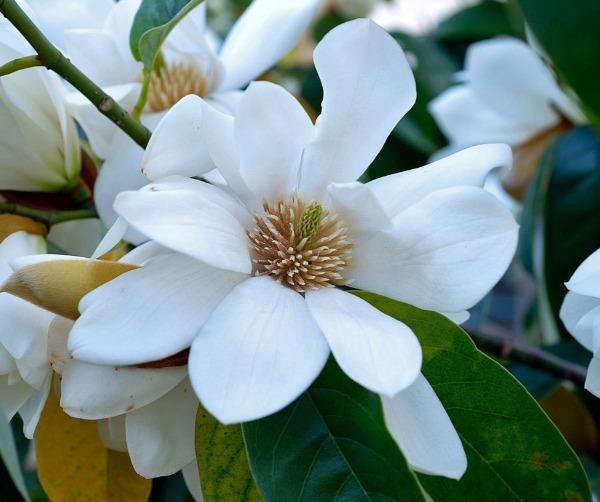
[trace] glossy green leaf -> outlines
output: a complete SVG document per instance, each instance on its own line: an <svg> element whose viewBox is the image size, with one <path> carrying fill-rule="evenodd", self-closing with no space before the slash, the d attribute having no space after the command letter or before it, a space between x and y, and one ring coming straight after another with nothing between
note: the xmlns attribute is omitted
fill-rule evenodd
<svg viewBox="0 0 600 502"><path fill-rule="evenodd" d="M203 0L143 0L136 14L130 33L130 49L135 59L144 63L144 68L152 68L156 57L162 44L178 22L196 7L201 4Z"/></svg>
<svg viewBox="0 0 600 502"><path fill-rule="evenodd" d="M566 292L564 285L584 259L600 247L600 135L591 127L579 127L559 138L545 154L526 197L520 234L520 256L526 267L535 278L538 285L538 296L542 297L542 306L538 305L538 315L544 315L544 307L557 323L559 310Z"/></svg>
<svg viewBox="0 0 600 502"><path fill-rule="evenodd" d="M432 34L437 38L451 40L478 40L502 35L523 36L523 22L518 18L517 13L513 12L509 3L492 0L486 0L463 9L453 14L441 21Z"/></svg>
<svg viewBox="0 0 600 502"><path fill-rule="evenodd" d="M590 501L591 495L586 476L577 457L536 402L507 370L478 350L465 332L442 315L426 311L370 293L356 292L361 297L383 312L409 325L420 340L424 353L423 373L438 395L460 436L468 458L468 470L460 481L452 481L445 478L419 475L421 483L434 500L455 501L475 500L480 501L564 500L571 501Z"/></svg>
<svg viewBox="0 0 600 502"><path fill-rule="evenodd" d="M600 2L596 0L580 0L567 4L562 0L545 0L542 5L538 0L518 0L533 33L555 65L557 71L579 96L588 112L600 123L600 92L598 92L598 81L600 77L600 38L598 34L600 23Z"/></svg>
<svg viewBox="0 0 600 502"><path fill-rule="evenodd" d="M15 486L21 495L26 501L30 500L26 487L13 435L12 430L4 412L0 406L0 458L4 464Z"/></svg>
<svg viewBox="0 0 600 502"><path fill-rule="evenodd" d="M221 501L258 502L262 500L258 492L249 468L241 427L237 425L223 426L200 405L196 420L196 435L195 442L198 466L201 480L203 497L206 502Z"/></svg>
<svg viewBox="0 0 600 502"><path fill-rule="evenodd" d="M317 381L295 402L275 415L242 425L252 471L262 494L267 502L296 501L333 501L383 500L424 501L424 495L414 475L385 427L380 398L347 378L331 359Z"/></svg>

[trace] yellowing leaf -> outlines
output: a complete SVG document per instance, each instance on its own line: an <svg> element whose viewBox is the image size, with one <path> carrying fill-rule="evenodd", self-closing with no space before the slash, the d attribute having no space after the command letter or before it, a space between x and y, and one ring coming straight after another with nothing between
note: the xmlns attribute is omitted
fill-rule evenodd
<svg viewBox="0 0 600 502"><path fill-rule="evenodd" d="M44 227L29 218L18 215L10 214L0 214L0 242L10 235L15 232L22 231L36 235L45 235L45 231Z"/></svg>
<svg viewBox="0 0 600 502"><path fill-rule="evenodd" d="M66 259L47 261L25 266L14 273L4 285L2 291L15 295L52 312L71 319L75 319L79 316L78 307L79 302L83 296L94 289L124 273L136 269L137 265L99 260L75 260Z"/></svg>
<svg viewBox="0 0 600 502"><path fill-rule="evenodd" d="M262 500L250 471L244 442L240 425L233 425L225 426L221 424L200 406L198 410L196 421L196 452L202 487L203 498L207 502L229 501L250 502L258 502Z"/></svg>
<svg viewBox="0 0 600 502"><path fill-rule="evenodd" d="M75 419L65 414L60 407L55 393L51 391L35 433L35 442L38 467L38 474L42 487L52 502L106 501L115 502L126 502L147 501L151 488L151 481L143 478L134 472L127 454L108 450L103 445L98 432L98 423L94 421Z"/></svg>

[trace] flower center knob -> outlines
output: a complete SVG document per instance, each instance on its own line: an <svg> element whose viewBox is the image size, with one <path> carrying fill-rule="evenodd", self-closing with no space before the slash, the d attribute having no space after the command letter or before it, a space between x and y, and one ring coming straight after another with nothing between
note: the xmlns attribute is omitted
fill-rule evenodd
<svg viewBox="0 0 600 502"><path fill-rule="evenodd" d="M181 62L170 65L166 65L157 70L152 73L148 91L147 108L152 113L168 110L182 98L189 94L193 94L201 97L210 92L209 83L202 73L192 64Z"/></svg>
<svg viewBox="0 0 600 502"><path fill-rule="evenodd" d="M351 258L351 243L347 237L347 229L342 220L320 204L315 202L306 205L300 197L294 195L288 202L263 203L264 214L255 216L255 229L247 232L253 252L254 271L256 275L270 275L280 283L300 293L325 287L348 284L341 274Z"/></svg>

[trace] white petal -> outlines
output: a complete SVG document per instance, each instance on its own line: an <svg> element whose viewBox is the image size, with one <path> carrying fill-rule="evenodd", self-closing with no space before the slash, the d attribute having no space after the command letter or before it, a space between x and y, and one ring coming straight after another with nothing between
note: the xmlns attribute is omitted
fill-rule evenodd
<svg viewBox="0 0 600 502"><path fill-rule="evenodd" d="M124 238L128 231L129 227L125 219L121 217L118 217L113 224L108 230L93 252L90 257L92 259L97 259L109 252Z"/></svg>
<svg viewBox="0 0 600 502"><path fill-rule="evenodd" d="M594 338L593 327L593 322L581 322L585 317L589 318L600 314L600 308L596 313L592 313L600 306L600 299L595 297L581 295L573 292L568 292L564 300L560 310L560 318L569 332L585 347L589 350L593 352L593 342Z"/></svg>
<svg viewBox="0 0 600 502"><path fill-rule="evenodd" d="M0 293L0 342L16 361L16 365L22 378L32 387L40 389L46 377L49 367L47 356L47 335L50 324L54 316L50 313L19 298L6 293Z"/></svg>
<svg viewBox="0 0 600 502"><path fill-rule="evenodd" d="M436 190L458 186L470 186L483 187L485 179L493 168L500 167L510 167L512 163L512 151L506 144L484 144L465 149L422 167L386 176L367 183L368 187L372 190L388 215L392 217L414 204Z"/></svg>
<svg viewBox="0 0 600 502"><path fill-rule="evenodd" d="M356 281L352 285L426 309L440 312L455 313L472 307L492 288L503 275L511 261L516 248L518 228L510 212L490 194L476 187L456 187L433 192L416 204L400 213L394 220L394 230L390 232L380 232L363 241L355 242L352 261L347 271L347 277Z"/></svg>
<svg viewBox="0 0 600 502"><path fill-rule="evenodd" d="M202 494L199 474L198 465L196 460L186 466L182 470L182 474L186 485L195 502L202 502L203 498Z"/></svg>
<svg viewBox="0 0 600 502"><path fill-rule="evenodd" d="M188 348L201 327L217 304L246 276L210 267L183 255L170 254L156 257L140 268L124 274L105 284L83 297L79 305L81 316L76 322L69 337L68 348L75 358L95 364L122 365L138 364L162 359Z"/></svg>
<svg viewBox="0 0 600 502"><path fill-rule="evenodd" d="M85 0L75 2L71 0L57 0L53 2L50 9L46 0L27 0L27 2L34 11L40 24L40 27L45 36L61 48L65 49L65 40L64 31L73 28L100 28L114 4L111 0Z"/></svg>
<svg viewBox="0 0 600 502"><path fill-rule="evenodd" d="M254 0L233 27L224 43L219 56L226 70L225 78L219 90L231 90L239 88L260 75L271 67L293 48L307 28L322 0Z"/></svg>
<svg viewBox="0 0 600 502"><path fill-rule="evenodd" d="M590 255L577 269L569 281L565 284L569 290L582 295L593 296L600 299L600 249Z"/></svg>
<svg viewBox="0 0 600 502"><path fill-rule="evenodd" d="M332 210L335 214L339 215L352 233L361 232L366 232L380 230L389 230L393 227L391 220L384 211L380 203L369 186L358 182L350 183L334 183L328 186L328 190L332 203Z"/></svg>
<svg viewBox="0 0 600 502"><path fill-rule="evenodd" d="M141 167L143 174L152 180L175 174L192 177L201 175L210 170L214 167L200 135L202 119L202 100L198 96L188 95L175 104L163 117L154 131L141 161Z"/></svg>
<svg viewBox="0 0 600 502"><path fill-rule="evenodd" d="M135 471L147 478L170 475L180 470L195 459L195 422L198 402L187 378L162 398L144 407L127 414L126 419L126 439L129 452Z"/></svg>
<svg viewBox="0 0 600 502"><path fill-rule="evenodd" d="M220 173L225 179L228 185L249 208L258 208L253 194L241 174L241 162L234 130L234 117L219 110L210 104L203 102L203 117L201 135L209 155Z"/></svg>
<svg viewBox="0 0 600 502"><path fill-rule="evenodd" d="M126 415L122 415L98 421L98 432L105 447L115 451L127 452L126 435L126 429L125 425Z"/></svg>
<svg viewBox="0 0 600 502"><path fill-rule="evenodd" d="M313 135L313 126L311 120L297 100L282 87L268 82L253 82L248 88L241 100L235 120L235 131L241 162L241 175L258 200L276 200L287 199L296 187L302 151Z"/></svg>
<svg viewBox="0 0 600 502"><path fill-rule="evenodd" d="M47 238L50 242L62 252L68 255L87 257L91 256L93 252L104 236L106 229L101 220L97 218L85 218L87 219L65 221L52 226Z"/></svg>
<svg viewBox="0 0 600 502"><path fill-rule="evenodd" d="M340 367L353 379L371 391L392 396L412 384L420 372L422 360L422 351L417 338L409 327L377 310L365 301L349 293L333 288L324 288L306 293L306 301L311 314L315 319L326 337L333 354Z"/></svg>
<svg viewBox="0 0 600 502"><path fill-rule="evenodd" d="M51 371L48 371L47 375L40 389L35 391L24 405L18 410L23 422L23 431L25 438L32 439L40 417L50 391L52 379L52 375Z"/></svg>
<svg viewBox="0 0 600 502"><path fill-rule="evenodd" d="M150 259L161 254L170 254L171 251L151 241L149 241L135 248L121 258L119 262L132 264L141 266L146 264Z"/></svg>
<svg viewBox="0 0 600 502"><path fill-rule="evenodd" d="M382 397L382 401L386 425L412 468L419 472L431 475L443 476L453 479L460 479L466 470L467 466L467 458L459 437L442 404L439 400L434 391L423 375L419 375L415 382L409 387L392 398Z"/></svg>
<svg viewBox="0 0 600 502"><path fill-rule="evenodd" d="M212 266L243 273L251 273L251 263L247 237L245 232L250 216L241 205L222 190L206 183L196 180L181 178L186 181L185 185L166 185L162 183L156 183L136 192L122 192L117 197L114 208L131 225L151 239L164 246L198 259Z"/></svg>
<svg viewBox="0 0 600 502"><path fill-rule="evenodd" d="M262 276L249 279L237 286L219 305L201 330L192 346L189 362L190 377L195 390L206 409L220 421L226 424L253 420L275 413L293 401L308 387L321 371L327 359L329 351L326 342L317 325L310 315L305 302L301 295L279 284L270 278Z"/></svg>
<svg viewBox="0 0 600 502"><path fill-rule="evenodd" d="M99 112L95 106L84 96L78 92L74 92L69 94L66 98L69 112L73 115L84 131L95 154L104 159L108 157L112 151L112 143L117 136L124 134L113 122ZM132 109L140 92L141 84L137 83L128 83L120 85L103 88L103 90L125 109Z"/></svg>
<svg viewBox="0 0 600 502"><path fill-rule="evenodd" d="M88 364L74 360L66 365L63 372L61 387L61 406L66 413L76 418L87 419L100 419L117 416L140 408L156 400L167 393L186 377L186 366L181 367L158 369L144 369L132 367L124 367L104 366Z"/></svg>
<svg viewBox="0 0 600 502"><path fill-rule="evenodd" d="M552 102L560 91L550 71L535 52L522 41L512 38L501 38L479 42L470 46L466 56L465 69L472 88L478 97L488 106L505 116L510 117L517 122L541 129L552 126L559 120L559 116L552 107Z"/></svg>
<svg viewBox="0 0 600 502"><path fill-rule="evenodd" d="M68 336L73 325L73 321L57 315L53 319L48 329L48 346L47 351L48 361L56 373L62 375L65 365L71 361L72 357L67 348L67 342Z"/></svg>
<svg viewBox="0 0 600 502"><path fill-rule="evenodd" d="M600 357L594 356L591 361L589 366L585 383L585 389L592 393L597 397L600 397Z"/></svg>
<svg viewBox="0 0 600 502"><path fill-rule="evenodd" d="M401 118L412 106L416 98L415 81L403 51L394 39L379 26L366 19L358 19L338 26L327 34L315 49L314 56L315 65L323 84L324 96L322 113L317 121L315 140L307 147L303 161L301 191L317 199L329 182L354 182L367 168L379 152L392 130Z"/></svg>
<svg viewBox="0 0 600 502"><path fill-rule="evenodd" d="M23 231L19 231L11 234L0 242L0 282L4 282L13 273L9 263L15 259L23 256L40 254L46 252L46 244L42 236L27 233Z"/></svg>
<svg viewBox="0 0 600 502"><path fill-rule="evenodd" d="M33 387L29 386L26 382L22 380L16 383L9 382L7 376L0 376L0 406L2 410L6 415L8 421L10 421L17 412L28 400L36 391Z"/></svg>
<svg viewBox="0 0 600 502"><path fill-rule="evenodd" d="M16 364L14 359L8 351L0 343L0 375L5 375L10 373L16 371Z"/></svg>
<svg viewBox="0 0 600 502"><path fill-rule="evenodd" d="M469 85L465 84L451 87L442 93L429 103L429 108L439 127L452 143L463 146L468 146L491 142L501 142L516 145L526 140L537 132L538 128L530 125L521 123L490 108L478 98Z"/></svg>
<svg viewBox="0 0 600 502"><path fill-rule="evenodd" d="M103 164L94 186L94 200L99 216L106 227L110 228L116 221L118 216L113 207L117 195L123 191L136 190L148 184L148 179L141 173L141 164L144 150L127 136L119 132L114 138L110 146L111 150ZM130 228L124 237L134 244L138 244L146 240L144 236Z"/></svg>

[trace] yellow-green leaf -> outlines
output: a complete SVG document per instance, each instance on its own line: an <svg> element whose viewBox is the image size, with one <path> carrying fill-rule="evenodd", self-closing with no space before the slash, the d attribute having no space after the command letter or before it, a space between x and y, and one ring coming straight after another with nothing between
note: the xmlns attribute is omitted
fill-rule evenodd
<svg viewBox="0 0 600 502"><path fill-rule="evenodd" d="M225 426L221 424L200 406L198 410L196 422L196 452L202 487L202 492L205 502L229 501L248 502L262 501L250 471L244 442L240 425L233 425Z"/></svg>
<svg viewBox="0 0 600 502"><path fill-rule="evenodd" d="M98 431L98 423L94 421L75 419L65 414L60 407L55 393L51 391L35 433L35 443L39 477L41 485L52 502L77 502L81 501L108 502L134 502L147 500L151 489L151 481L143 478L135 473L127 454L106 449L102 443Z"/></svg>
<svg viewBox="0 0 600 502"><path fill-rule="evenodd" d="M3 286L2 291L19 297L52 312L71 319L75 319L79 316L78 307L79 302L84 295L120 275L138 267L135 265L99 260L62 259L41 262L25 266L14 273Z"/></svg>

